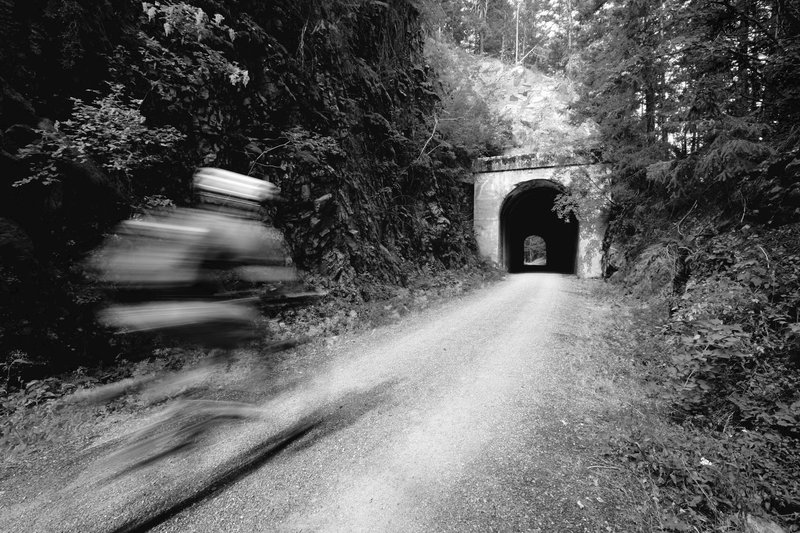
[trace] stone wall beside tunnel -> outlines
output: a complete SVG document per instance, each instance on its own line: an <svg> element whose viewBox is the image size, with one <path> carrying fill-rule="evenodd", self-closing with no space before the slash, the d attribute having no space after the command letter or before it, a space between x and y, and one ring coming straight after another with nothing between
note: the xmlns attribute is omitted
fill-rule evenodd
<svg viewBox="0 0 800 533"><path fill-rule="evenodd" d="M527 168L514 168L514 164L505 164L498 169L484 166L482 171L474 172L474 225L476 238L480 254L512 272L543 270L575 274L587 278L601 276L602 242L607 223L607 211L602 205L593 213L583 213L580 220L561 221L552 211L553 199L570 184L570 174L567 170L574 165ZM548 265L524 265L521 260L524 240L528 235L538 235L546 241ZM602 165L581 165L592 174L602 178L606 168Z"/></svg>

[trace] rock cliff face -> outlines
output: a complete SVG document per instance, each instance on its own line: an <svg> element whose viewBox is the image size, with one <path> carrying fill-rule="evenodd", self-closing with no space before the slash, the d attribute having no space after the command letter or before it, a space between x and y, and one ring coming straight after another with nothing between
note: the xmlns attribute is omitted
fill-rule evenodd
<svg viewBox="0 0 800 533"><path fill-rule="evenodd" d="M284 200L263 216L286 234L294 263L357 298L384 283L403 284L420 269L454 268L475 263L469 190L461 181L470 174L468 157L457 141L443 142L438 128L436 80L423 55L424 34L421 17L413 2L382 2L338 0L202 1L121 3L108 0L0 1L0 63L10 66L0 76L0 189L0 248L21 256L0 269L0 300L16 303L0 307L0 352L17 353L17 358L74 366L108 353L105 330L96 332L99 347L87 346L94 308L99 299L80 267L84 256L99 243L103 233L135 209L191 203L190 179L195 167L214 166L268 180L281 187ZM35 277L24 270L31 255L37 260Z"/></svg>
<svg viewBox="0 0 800 533"><path fill-rule="evenodd" d="M530 155L542 161L565 160L586 152L597 142L597 129L595 124L588 122L577 124L570 123L569 106L577 97L570 80L564 77L550 77L521 65L510 65L494 58L476 56L441 43L428 43L428 54L440 56L445 66L444 78L455 88L471 92L484 102L493 113L510 128L511 138L502 155Z"/></svg>

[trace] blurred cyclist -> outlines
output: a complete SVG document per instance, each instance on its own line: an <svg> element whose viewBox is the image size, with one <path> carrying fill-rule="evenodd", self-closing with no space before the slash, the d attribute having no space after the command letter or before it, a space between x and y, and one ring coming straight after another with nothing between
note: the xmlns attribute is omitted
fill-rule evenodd
<svg viewBox="0 0 800 533"><path fill-rule="evenodd" d="M271 183L221 169L203 168L194 175L194 187L200 198L200 208L181 208L149 214L143 218L124 222L98 253L95 262L101 281L110 288L115 302L101 313L101 321L122 332L147 332L198 343L215 350L217 360L228 354L230 349L257 336L255 322L259 315L252 283L296 281L296 271L289 266L283 238L279 230L263 225L258 219L262 202L278 199L279 189ZM188 445L214 421L258 415L257 410L248 404L200 400L182 402L170 409L167 418L177 429L165 433L156 425L143 429L119 455L126 460L132 459L140 466ZM137 378L104 387L87 394L94 401L111 399L133 389L147 388L152 395L165 397L208 376L208 368L169 376L154 375ZM225 282L231 279L250 285L243 291L225 291Z"/></svg>
<svg viewBox="0 0 800 533"><path fill-rule="evenodd" d="M129 332L147 331L198 342L211 347L233 347L255 335L253 323L257 315L251 292L231 293L223 291L223 278L232 277L249 282L268 282L291 281L296 278L294 270L288 266L283 237L278 230L263 225L257 220L261 202L278 199L279 189L271 183L224 170L203 168L194 176L194 186L201 200L200 209L180 208L124 222L99 255L101 280L112 288L116 302L103 313L101 319L110 326Z"/></svg>

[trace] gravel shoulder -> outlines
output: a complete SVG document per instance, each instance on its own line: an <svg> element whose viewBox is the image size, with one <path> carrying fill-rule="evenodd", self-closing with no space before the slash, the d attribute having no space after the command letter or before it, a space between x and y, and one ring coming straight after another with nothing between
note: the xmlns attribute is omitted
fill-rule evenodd
<svg viewBox="0 0 800 533"><path fill-rule="evenodd" d="M255 353L240 353L240 363L213 383L217 396L257 401L270 416L260 421L223 428L197 453L170 461L121 482L103 486L95 484L100 467L89 466L102 455L103 443L143 422L132 415L109 416L79 454L68 444L27 468L19 467L5 479L0 529L7 531L108 531L139 513L152 513L179 495L202 488L217 467L311 413L322 421L310 433L241 479L156 527L160 531L636 531L640 501L627 474L602 456L605 443L634 408L640 395L623 354L627 308L598 296L602 283L543 274L512 276L498 284L407 317L390 326L312 344L267 363Z"/></svg>

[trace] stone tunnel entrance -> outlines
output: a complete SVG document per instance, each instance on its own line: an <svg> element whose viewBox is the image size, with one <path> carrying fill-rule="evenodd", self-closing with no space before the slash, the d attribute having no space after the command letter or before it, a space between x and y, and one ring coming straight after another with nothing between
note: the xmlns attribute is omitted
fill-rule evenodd
<svg viewBox="0 0 800 533"><path fill-rule="evenodd" d="M469 181L474 187L474 224L476 240L480 254L496 264L513 272L536 270L572 273L584 278L599 277L601 273L602 243L607 223L607 206L602 191L607 175L606 166L589 159L576 158L556 164L552 161L545 161L537 154L522 154L477 159L474 163L472 176ZM562 221L552 211L553 202L559 193L572 186L573 172L589 176L597 198L593 208L582 212L579 220ZM525 241L530 237L539 237L545 241L544 254L541 248L541 243L534 245L535 239L529 239L527 258Z"/></svg>
<svg viewBox="0 0 800 533"><path fill-rule="evenodd" d="M579 230L577 221L573 218L566 221L560 219L552 209L556 197L564 190L563 186L552 181L538 179L518 184L506 197L500 210L500 253L503 264L509 272L520 272L543 271L573 274L576 270ZM540 237L545 243L545 261L526 261L526 242L531 243L530 237Z"/></svg>

